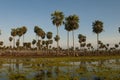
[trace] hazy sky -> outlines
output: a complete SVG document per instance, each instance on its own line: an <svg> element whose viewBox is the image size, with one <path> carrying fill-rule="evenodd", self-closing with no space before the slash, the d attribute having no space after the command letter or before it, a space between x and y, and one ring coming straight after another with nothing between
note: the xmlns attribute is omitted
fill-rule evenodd
<svg viewBox="0 0 120 80"><path fill-rule="evenodd" d="M52 24L51 17L51 12L52 14L55 10L59 10L63 12L65 16L68 16L74 14L78 15L80 17L80 21L79 25L80 25L79 29L75 31L75 42L76 46L79 46L78 41L78 34L80 33L87 36L87 43L90 42L94 44L96 44L96 33L95 35L92 31L92 22L96 21L94 20L99 20L103 21L104 25L104 30L100 35L100 41L101 39L104 43L108 43L112 44L117 43L120 41L120 35L118 32L118 27L120 27L120 0L0 0L0 28L2 31L2 35L0 36L0 40L4 40L5 41L5 45L9 45L9 41L8 39L10 35L11 29L11 28L15 28L23 26L27 26L28 30L25 36L25 41L33 41L31 40L35 39L34 26L36 25L42 28L45 32L52 31L54 37L56 34L56 27ZM65 47L66 47L66 35L67 35L63 25L61 27L60 25L59 31L61 39L60 40L60 46ZM70 37L70 45L72 42L72 37ZM54 46L56 46L56 42L55 41Z"/></svg>

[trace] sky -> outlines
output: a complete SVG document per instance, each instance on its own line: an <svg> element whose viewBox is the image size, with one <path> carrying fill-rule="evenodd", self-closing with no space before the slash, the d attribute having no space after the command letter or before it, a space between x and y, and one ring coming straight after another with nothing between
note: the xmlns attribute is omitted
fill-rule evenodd
<svg viewBox="0 0 120 80"><path fill-rule="evenodd" d="M28 30L26 34L25 35L25 41L28 42L33 40L34 38L35 40L34 26L36 26L36 25L42 28L45 32L52 31L53 33L53 38L56 34L56 28L52 23L51 17L51 13L52 13L56 10L62 11L64 13L65 17L75 14L79 16L80 20L79 25L79 29L75 30L75 46L77 47L79 46L78 39L78 34L82 34L86 36L87 38L87 43L91 43L94 45L96 45L96 34L92 32L92 22L96 21L94 20L99 20L103 22L104 27L104 31L101 33L99 38L106 44L108 43L112 45L112 44L119 43L120 41L120 35L118 31L118 27L120 27L120 0L0 0L0 27L1 31L0 40L4 41L4 45L9 45L9 39L11 31L11 28L15 28L23 26L26 26ZM60 41L60 46L66 48L67 33L64 28L64 24L59 27ZM72 46L72 34L70 31L70 46ZM56 42L54 42L53 46L56 46Z"/></svg>

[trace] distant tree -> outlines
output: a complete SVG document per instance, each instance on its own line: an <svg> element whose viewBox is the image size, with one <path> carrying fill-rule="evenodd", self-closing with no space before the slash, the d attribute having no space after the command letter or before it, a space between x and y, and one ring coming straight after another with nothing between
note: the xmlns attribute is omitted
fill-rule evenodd
<svg viewBox="0 0 120 80"><path fill-rule="evenodd" d="M60 40L60 38L57 34L54 38L54 39L56 42Z"/></svg>
<svg viewBox="0 0 120 80"><path fill-rule="evenodd" d="M49 44L52 44L52 39L51 41L52 37L52 32L47 32L47 35L46 35L48 39L47 44L48 42L47 50L48 48Z"/></svg>
<svg viewBox="0 0 120 80"><path fill-rule="evenodd" d="M52 32L47 32L47 37L48 39L52 39Z"/></svg>
<svg viewBox="0 0 120 80"><path fill-rule="evenodd" d="M26 26L22 26L22 29L23 41L24 44L24 35L25 35L27 31L27 27Z"/></svg>
<svg viewBox="0 0 120 80"><path fill-rule="evenodd" d="M12 30L11 28L11 36L13 36L13 47L15 47L15 36L17 35L17 31L14 27Z"/></svg>
<svg viewBox="0 0 120 80"><path fill-rule="evenodd" d="M17 48L19 48L20 43L19 40L19 38L16 43Z"/></svg>
<svg viewBox="0 0 120 80"><path fill-rule="evenodd" d="M39 37L42 37L40 38L44 39L46 34L45 33L42 29L37 26L34 27L34 31L36 34L37 37L38 35L38 39L36 40L37 42L37 47L41 48L39 47L41 47L40 42L37 41L39 41ZM38 45L39 45L39 46L38 47Z"/></svg>
<svg viewBox="0 0 120 80"><path fill-rule="evenodd" d="M92 46L91 43L89 43L86 45L89 50L90 50L91 46Z"/></svg>
<svg viewBox="0 0 120 80"><path fill-rule="evenodd" d="M98 34L97 35L97 49L98 51L99 45L98 47L99 35L103 30L103 22L98 20L96 20L96 21L92 23L93 28L92 28L94 33Z"/></svg>
<svg viewBox="0 0 120 80"><path fill-rule="evenodd" d="M34 46L36 44L36 40L34 39L33 38L32 45Z"/></svg>
<svg viewBox="0 0 120 80"><path fill-rule="evenodd" d="M19 46L20 44L20 39L23 34L23 32L22 28L17 28L16 30L17 34L19 37Z"/></svg>
<svg viewBox="0 0 120 80"><path fill-rule="evenodd" d="M120 34L120 27L118 27L118 31Z"/></svg>
<svg viewBox="0 0 120 80"><path fill-rule="evenodd" d="M13 38L11 37L9 37L10 44L12 42ZM10 45L11 47L11 44Z"/></svg>
<svg viewBox="0 0 120 80"><path fill-rule="evenodd" d="M119 46L118 44L115 44L115 45L116 50Z"/></svg>
<svg viewBox="0 0 120 80"><path fill-rule="evenodd" d="M3 41L0 41L0 46L4 45L3 44Z"/></svg>
<svg viewBox="0 0 120 80"><path fill-rule="evenodd" d="M81 44L86 42L86 36L85 36L81 34L79 34L78 37L80 45L81 46L83 47L83 44ZM84 44L84 46L85 46L85 45Z"/></svg>
<svg viewBox="0 0 120 80"><path fill-rule="evenodd" d="M55 25L57 29L57 36L59 36L59 34L58 27L62 25L64 17L64 16L63 12L59 11L54 11L51 15L52 19L51 17L53 25ZM59 46L59 42L60 36L58 40L57 38L57 50Z"/></svg>

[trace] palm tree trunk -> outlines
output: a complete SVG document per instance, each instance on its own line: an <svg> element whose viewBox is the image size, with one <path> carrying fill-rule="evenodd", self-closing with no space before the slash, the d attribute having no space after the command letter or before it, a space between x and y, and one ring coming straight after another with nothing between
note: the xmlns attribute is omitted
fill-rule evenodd
<svg viewBox="0 0 120 80"><path fill-rule="evenodd" d="M57 42L57 51L59 47L59 39ZM59 37L58 27L57 25L57 34Z"/></svg>
<svg viewBox="0 0 120 80"><path fill-rule="evenodd" d="M69 56L69 31L67 31L67 44L68 54Z"/></svg>
<svg viewBox="0 0 120 80"><path fill-rule="evenodd" d="M13 48L15 48L15 37L13 37Z"/></svg>
<svg viewBox="0 0 120 80"><path fill-rule="evenodd" d="M20 36L19 38L19 48L20 46Z"/></svg>
<svg viewBox="0 0 120 80"><path fill-rule="evenodd" d="M73 53L75 57L74 50L74 30L72 31L73 41Z"/></svg>
<svg viewBox="0 0 120 80"><path fill-rule="evenodd" d="M23 36L23 43L22 46L24 43L24 33Z"/></svg>
<svg viewBox="0 0 120 80"><path fill-rule="evenodd" d="M99 48L98 42L99 40L99 34L97 34L97 52Z"/></svg>

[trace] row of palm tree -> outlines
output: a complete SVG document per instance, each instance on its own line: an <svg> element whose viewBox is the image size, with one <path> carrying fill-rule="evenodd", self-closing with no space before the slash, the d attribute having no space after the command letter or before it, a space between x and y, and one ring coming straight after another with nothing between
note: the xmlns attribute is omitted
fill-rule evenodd
<svg viewBox="0 0 120 80"><path fill-rule="evenodd" d="M59 40L60 38L58 32L58 27L63 24L64 24L65 28L65 29L67 32L67 41L68 55L69 53L69 32L72 31L73 41L73 51L75 46L74 45L74 30L75 30L79 28L79 17L76 15L71 15L67 17L65 17L64 16L63 12L59 11L56 11L51 14L52 18L51 17L53 25L56 25L57 29L57 34L55 38L54 38L56 42L57 40L57 50L59 47ZM65 20L63 19L65 18ZM73 54L74 54L74 53L73 52Z"/></svg>
<svg viewBox="0 0 120 80"><path fill-rule="evenodd" d="M60 36L59 33L59 27L62 25L64 25L64 29L66 30L67 34L67 45L68 55L69 53L69 33L72 32L73 40L73 52L75 48L74 41L74 31L78 29L79 27L79 23L80 21L79 16L75 15L75 14L67 16L65 16L63 12L59 11L54 11L51 15L51 19L54 26L55 24L57 31L56 37L55 35L54 39L57 43L57 49L58 51L60 46L59 45ZM31 42L33 45L34 47L36 43L37 49L40 49L41 45L45 45L47 48L48 49L49 44L52 44L53 42L52 38L53 36L52 32L46 32L41 28L39 26L35 26L34 29L34 31L36 35L36 39L32 39L34 40ZM15 37L18 36L19 38L16 42L16 44L19 48L21 36L23 36L23 45L24 43L24 36L27 31L27 27L25 26L23 26L21 27L11 29L11 37L9 37L9 41L12 42L13 40L13 47L15 47ZM99 20L95 20L92 24L92 26L93 32L97 34L97 51L100 47L104 47L105 46L101 43L100 45L99 40L100 42L99 38L99 34L105 29L103 29L104 25L103 27L103 22ZM90 43L86 44L86 36L85 36L81 34L78 35L79 42L81 47L87 46L89 48L94 47L90 45L92 44ZM118 29L119 33L120 31L120 26ZM46 36L48 40L44 40L45 38ZM41 41L40 39L41 37ZM117 48L117 45L116 46Z"/></svg>

